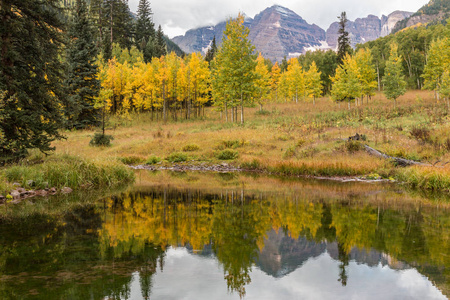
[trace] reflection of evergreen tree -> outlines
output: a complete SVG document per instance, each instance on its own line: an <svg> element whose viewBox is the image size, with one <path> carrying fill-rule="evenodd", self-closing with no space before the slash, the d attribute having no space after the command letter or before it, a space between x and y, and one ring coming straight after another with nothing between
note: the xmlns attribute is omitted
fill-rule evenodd
<svg viewBox="0 0 450 300"><path fill-rule="evenodd" d="M336 230L332 225L332 215L330 205L326 203L323 203L323 209L321 221L321 226L317 231L315 238L315 241L318 242L324 241L332 242L336 240Z"/></svg>
<svg viewBox="0 0 450 300"><path fill-rule="evenodd" d="M339 266L340 272L338 281L340 281L343 287L347 285L348 276L346 270L347 265L348 267L349 261L349 254L345 252L343 245L340 243L338 243L338 257L340 262L341 262Z"/></svg>

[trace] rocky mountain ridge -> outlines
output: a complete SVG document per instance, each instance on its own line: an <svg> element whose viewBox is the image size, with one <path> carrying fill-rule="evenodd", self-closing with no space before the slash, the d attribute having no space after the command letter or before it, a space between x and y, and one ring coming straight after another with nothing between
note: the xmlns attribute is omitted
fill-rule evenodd
<svg viewBox="0 0 450 300"><path fill-rule="evenodd" d="M311 50L324 49L336 49L339 25L336 21L326 31L314 24L310 24L292 10L278 5L274 5L262 11L253 18L246 17L244 25L250 29L249 38L255 46L257 51L262 53L264 57L276 61L280 61L285 57L294 57ZM379 38L388 35L392 30L397 22L411 16L410 12L396 11L386 16L379 17L372 15L347 22L347 29L351 35L352 46ZM219 46L222 41L222 34L227 23L223 21L213 26L207 26L187 31L185 35L175 37L171 40L178 44L185 53L199 52L206 53L214 37Z"/></svg>
<svg viewBox="0 0 450 300"><path fill-rule="evenodd" d="M400 11L396 11L386 16L384 15L380 18L374 15L370 15L364 18L358 18L354 21L348 21L346 27L350 37L352 47L356 47L356 44L363 43L377 39L377 38L386 36L391 33L396 23L412 15L412 12ZM337 48L337 43L339 26L339 22L333 22L326 32L327 42L329 46L333 49Z"/></svg>

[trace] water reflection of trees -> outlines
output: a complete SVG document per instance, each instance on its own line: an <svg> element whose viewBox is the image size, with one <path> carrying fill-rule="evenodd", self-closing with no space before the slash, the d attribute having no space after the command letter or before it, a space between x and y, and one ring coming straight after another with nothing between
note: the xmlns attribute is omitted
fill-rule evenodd
<svg viewBox="0 0 450 300"><path fill-rule="evenodd" d="M272 229L276 231L282 230L292 239L303 237L316 242L337 242L340 265L340 281L344 286L350 280L346 271L349 261L349 254L353 248L370 250L375 249L387 256L390 263L394 265L397 260L402 260L419 267L423 265L434 266L433 270L436 280L444 282L449 278L442 267L449 264L448 258L442 253L449 253L449 220L447 212L436 209L424 209L420 207L392 207L384 202L377 206L357 202L349 203L349 199L312 199L274 195L246 195L243 190L226 190L219 194L206 194L196 191L164 191L148 194L139 194L125 195L119 203L108 200L106 218L100 233L103 244L118 249L128 248L138 252L142 245L149 242L160 245L164 250L168 246L187 246L197 253L201 253L205 246L210 245L224 269L224 277L230 290L245 296L245 285L251 282L250 271L264 246L266 234Z"/></svg>
<svg viewBox="0 0 450 300"><path fill-rule="evenodd" d="M404 261L429 277L448 295L448 272L450 247L449 234L450 223L448 211L442 210L437 206L407 205L390 204L386 199L370 203L341 196L334 199L316 194L310 196L296 193L288 195L257 193L251 194L240 189L230 189L215 193L205 193L195 190L175 190L167 188L143 192L132 193L105 199L100 205L80 207L69 212L61 219L37 215L0 225L0 277L5 279L8 284L0 284L0 298L5 299L25 298L28 293L38 293L49 298L62 299L101 299L108 296L112 299L128 298L134 274L138 274L142 296L147 299L151 296L152 279L158 268L163 268L165 250L170 246L176 247L185 246L194 253L213 251L224 270L224 278L230 290L244 296L246 287L251 281L251 270L268 241L267 233L273 231L283 233L292 240L303 239L320 244L337 244L335 258L340 260L340 281L344 285L351 280L346 270L353 250L357 248L369 250L374 249L382 253L392 267L399 261ZM24 271L34 275L25 288L21 282L28 275L19 275ZM289 246L279 248L278 252L289 251ZM323 251L324 247L313 251Z"/></svg>

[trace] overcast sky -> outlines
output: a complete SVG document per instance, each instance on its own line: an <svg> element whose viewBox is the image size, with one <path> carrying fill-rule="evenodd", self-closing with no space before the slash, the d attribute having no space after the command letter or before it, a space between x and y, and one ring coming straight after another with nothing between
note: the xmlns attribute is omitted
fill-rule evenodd
<svg viewBox="0 0 450 300"><path fill-rule="evenodd" d="M221 21L225 20L229 17L236 16L239 12L243 12L252 18L258 13L266 8L276 4L289 8L299 15L309 23L314 23L326 30L331 23L337 20L337 16L343 11L347 11L347 17L352 20L372 14L380 17L383 14L387 15L396 10L401 10L415 12L422 6L430 1L426 0L367 0L363 1L359 0L280 0L276 1L272 0L207 0L150 0L150 5L154 15L154 23L162 25L163 31L171 38L178 35L183 35L187 30L204 26L214 25ZM139 0L129 0L130 10L136 13Z"/></svg>

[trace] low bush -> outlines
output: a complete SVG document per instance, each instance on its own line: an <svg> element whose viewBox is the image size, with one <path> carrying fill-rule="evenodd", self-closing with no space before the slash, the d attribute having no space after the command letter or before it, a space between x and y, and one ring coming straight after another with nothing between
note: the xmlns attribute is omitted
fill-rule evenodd
<svg viewBox="0 0 450 300"><path fill-rule="evenodd" d="M238 151L233 150L229 149L224 149L226 150L219 151L215 153L216 158L222 160L231 160L235 159L239 157L239 155Z"/></svg>
<svg viewBox="0 0 450 300"><path fill-rule="evenodd" d="M196 144L187 144L189 145L185 145L182 150L186 152L191 152L199 150L201 148Z"/></svg>
<svg viewBox="0 0 450 300"><path fill-rule="evenodd" d="M223 150L229 148L235 149L241 147L245 144L245 141L243 139L242 141L236 140L223 140L225 141L221 141L219 145L217 147L218 150Z"/></svg>
<svg viewBox="0 0 450 300"><path fill-rule="evenodd" d="M426 128L422 127L413 127L410 132L411 136L421 143L423 144L430 141L430 130Z"/></svg>
<svg viewBox="0 0 450 300"><path fill-rule="evenodd" d="M128 156L124 157L120 157L119 160L123 163L129 165L133 165L142 163L145 160L141 157L135 156Z"/></svg>
<svg viewBox="0 0 450 300"><path fill-rule="evenodd" d="M189 159L188 155L184 153L180 153L176 152L171 154L167 157L166 158L167 161L171 163L185 162L186 161Z"/></svg>
<svg viewBox="0 0 450 300"><path fill-rule="evenodd" d="M101 133L95 133L94 137L91 140L89 144L92 146L109 146L111 145L111 141L114 140L114 137L110 135L105 135Z"/></svg>
<svg viewBox="0 0 450 300"><path fill-rule="evenodd" d="M255 170L260 168L261 166L261 164L259 160L255 159L251 160L253 161L247 161L242 163L240 167L244 169L251 170Z"/></svg>
<svg viewBox="0 0 450 300"><path fill-rule="evenodd" d="M146 160L145 164L148 165L153 165L159 163L161 160L162 159L156 156L153 155L151 156Z"/></svg>
<svg viewBox="0 0 450 300"><path fill-rule="evenodd" d="M357 141L350 140L346 142L345 146L347 151L351 153L354 153L364 149L364 147L361 143Z"/></svg>

